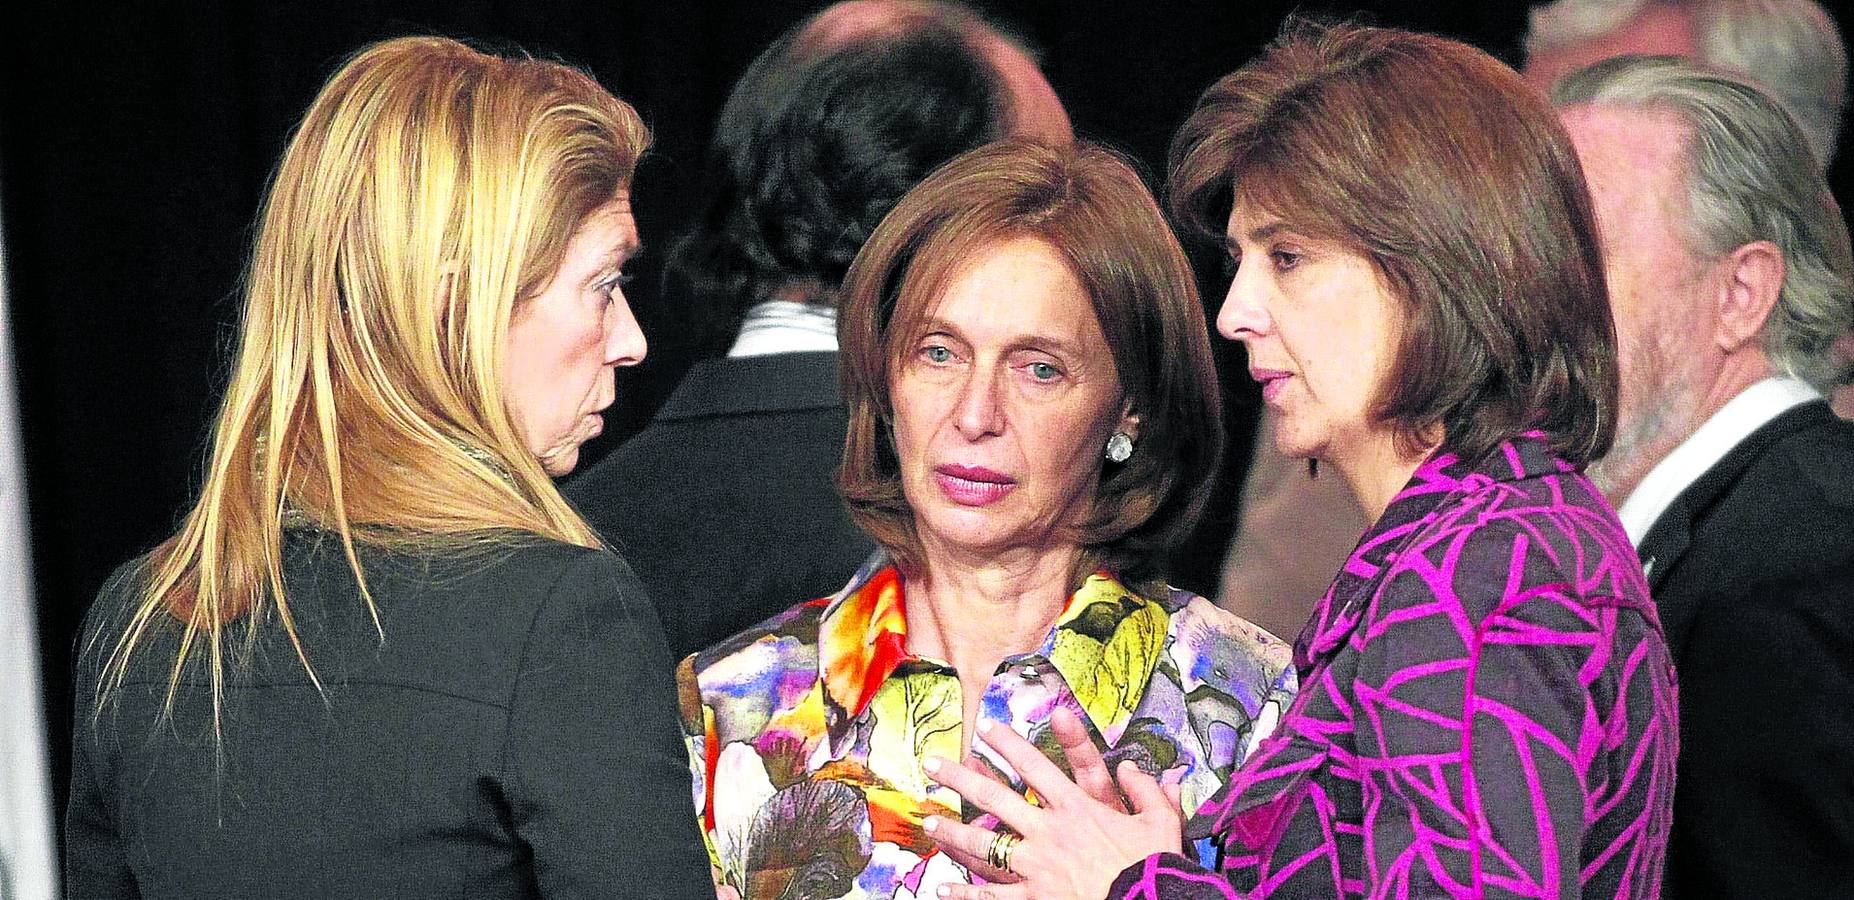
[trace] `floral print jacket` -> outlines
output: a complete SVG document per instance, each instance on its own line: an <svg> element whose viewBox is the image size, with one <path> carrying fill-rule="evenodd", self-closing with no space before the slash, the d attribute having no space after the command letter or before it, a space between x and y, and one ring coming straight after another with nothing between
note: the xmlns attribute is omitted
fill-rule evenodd
<svg viewBox="0 0 1854 900"><path fill-rule="evenodd" d="M1657 897L1670 828L1677 748L1677 711L1673 667L1640 564L1611 508L1587 480L1552 454L1538 435L1525 435L1472 464L1444 451L1424 463L1354 550L1296 643L1301 691L1279 724L1220 795L1203 804L1185 834L1215 838L1225 854L1217 867L1176 853L1157 855L1124 871L1108 896L1144 900L1194 898L1624 897L1647 900Z"/></svg>
<svg viewBox="0 0 1854 900"><path fill-rule="evenodd" d="M699 814L722 896L812 898L930 898L941 883L970 881L968 873L934 847L919 825L930 814L991 819L927 777L921 765L930 754L955 759L962 745L962 698L957 674L947 663L908 654L904 584L895 569L878 560L869 565L837 596L800 605L682 663L679 682ZM1286 644L1197 596L1176 589L1158 600L1142 597L1103 572L1085 580L1037 650L1005 659L988 683L979 715L1007 725L1061 759L1047 724L1051 710L1064 705L1093 730L1111 765L1128 758L1167 781L1180 783L1187 814L1219 788L1292 697L1295 681ZM977 740L972 751L1022 792L1022 782L1004 761Z"/></svg>

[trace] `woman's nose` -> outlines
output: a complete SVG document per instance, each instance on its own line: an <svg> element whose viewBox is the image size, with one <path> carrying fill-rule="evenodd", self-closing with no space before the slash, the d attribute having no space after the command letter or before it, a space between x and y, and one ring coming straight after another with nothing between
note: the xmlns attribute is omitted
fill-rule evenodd
<svg viewBox="0 0 1854 900"><path fill-rule="evenodd" d="M611 314L616 320L611 322L605 345L606 365L629 366L640 364L647 354L648 347L647 340L626 299L619 297L614 300Z"/></svg>
<svg viewBox="0 0 1854 900"><path fill-rule="evenodd" d="M955 415L956 427L967 440L977 440L985 436L1003 433L1004 419L997 373L982 367L974 367L961 388Z"/></svg>
<svg viewBox="0 0 1854 900"><path fill-rule="evenodd" d="M1265 307L1260 301L1261 290L1253 278L1246 278L1239 267L1216 318L1218 333L1231 340L1240 341L1261 337L1271 332L1272 321Z"/></svg>

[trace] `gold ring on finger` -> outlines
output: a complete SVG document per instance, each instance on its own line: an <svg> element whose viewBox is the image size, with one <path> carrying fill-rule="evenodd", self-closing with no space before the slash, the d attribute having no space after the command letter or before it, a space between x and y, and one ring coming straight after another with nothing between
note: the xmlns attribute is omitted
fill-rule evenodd
<svg viewBox="0 0 1854 900"><path fill-rule="evenodd" d="M1016 874L1012 866L1012 859L1016 846L1023 840L1019 835L1005 831L998 831L994 836L989 845L986 856L987 863L995 869Z"/></svg>

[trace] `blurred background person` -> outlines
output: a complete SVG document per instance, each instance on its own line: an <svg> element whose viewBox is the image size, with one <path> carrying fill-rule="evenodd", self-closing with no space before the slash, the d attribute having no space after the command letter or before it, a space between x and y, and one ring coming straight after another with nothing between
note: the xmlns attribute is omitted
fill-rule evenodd
<svg viewBox="0 0 1854 900"><path fill-rule="evenodd" d="M1834 157L1846 102L1847 55L1833 18L1813 0L1557 0L1532 6L1521 42L1525 56L1523 75L1543 92L1560 76L1594 61L1633 52L1691 56L1707 67L1751 77L1781 101L1800 123L1823 170ZM1297 634L1333 570L1342 562L1368 521L1339 480L1311 478L1302 464L1270 449L1276 423L1264 410L1219 591L1219 604L1284 636ZM1854 385L1842 388L1839 407L1854 416ZM1626 497L1610 494L1611 503L1620 504ZM1622 429L1631 427L1625 410Z"/></svg>
<svg viewBox="0 0 1854 900"><path fill-rule="evenodd" d="M836 324L838 288L854 255L884 214L920 179L958 153L1013 133L1063 143L1071 137L1066 113L1024 49L965 7L926 0L856 0L829 7L783 34L749 66L724 107L709 152L709 176L696 229L671 249L669 288L713 319L707 325L732 337L727 356L696 363L647 428L571 484L567 493L648 584L674 655L691 654L780 611L799 598L822 597L840 588L874 547L851 523L831 479L841 457L847 420L839 387Z"/></svg>
<svg viewBox="0 0 1854 900"><path fill-rule="evenodd" d="M1750 79L1795 117L1821 170L1826 170L1835 156L1846 101L1847 53L1832 16L1814 0L1556 0L1531 7L1523 47L1526 57L1524 75L1544 92L1561 77L1601 60L1629 54L1671 55L1691 58L1705 67Z"/></svg>
<svg viewBox="0 0 1854 900"><path fill-rule="evenodd" d="M802 604L687 660L679 673L691 756L705 782L698 802L724 896L933 897L938 886L1007 877L1009 842L962 854L935 853L930 829L959 827L962 796L929 781L931 760L967 758L1019 792L1023 781L990 741L1010 730L1056 756L1087 746L1173 785L1170 806L1188 811L1218 790L1293 693L1286 645L1199 597L1167 586L1157 566L1195 524L1222 445L1217 383L1192 272L1150 193L1124 159L1100 148L1007 141L958 157L908 194L863 246L842 287L844 376L851 425L839 479L855 520L883 550L837 597ZM1105 765L1078 774L1106 779Z"/></svg>
<svg viewBox="0 0 1854 900"><path fill-rule="evenodd" d="M1277 449L1335 471L1375 521L1331 583L1295 649L1300 694L1223 791L1202 806L1183 836L1220 844L1220 872L1177 850L1177 825L1145 809L1133 817L1054 778L1031 787L1068 800L1051 813L1009 799L987 808L1024 836L1014 855L1030 896L1096 895L1154 897L1657 896L1672 810L1677 731L1674 672L1640 565L1614 512L1580 469L1610 445L1616 401L1615 345L1595 224L1573 146L1546 100L1499 61L1464 44L1409 32L1341 25L1292 27L1263 56L1210 87L1175 140L1170 185L1177 218L1224 241L1236 273L1217 320L1222 335L1243 342L1276 422Z"/></svg>
<svg viewBox="0 0 1854 900"><path fill-rule="evenodd" d="M249 266L242 335L199 496L170 541L119 570L92 609L78 666L77 735L67 828L66 891L70 897L480 897L707 896L699 836L687 821L688 770L677 731L669 659L641 586L554 489L614 398L614 367L638 363L647 349L621 290L624 264L640 247L629 201L630 175L649 138L636 113L580 71L553 62L488 56L446 39L402 38L363 49L335 73L308 111L275 174Z"/></svg>
<svg viewBox="0 0 1854 900"><path fill-rule="evenodd" d="M1626 497L1619 514L1643 561L1679 669L1683 732L1667 893L1682 896L1830 896L1854 882L1854 783L1844 762L1854 758L1854 426L1832 415L1822 394L1847 365L1835 354L1835 337L1854 328L1854 267L1847 230L1803 134L1779 104L1750 86L1671 57L1627 57L1598 64L1559 81L1554 93L1589 180L1601 231L1621 350L1621 427L1613 451L1591 469L1610 496Z"/></svg>

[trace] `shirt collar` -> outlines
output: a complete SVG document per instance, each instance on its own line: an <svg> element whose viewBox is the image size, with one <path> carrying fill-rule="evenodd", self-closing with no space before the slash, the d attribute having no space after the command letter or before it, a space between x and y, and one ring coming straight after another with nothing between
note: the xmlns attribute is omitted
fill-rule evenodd
<svg viewBox="0 0 1854 900"><path fill-rule="evenodd" d="M1089 576L1071 597L1036 651L1007 658L1006 663L1039 659L1052 663L1097 729L1107 729L1131 715L1164 648L1170 615L1161 605L1128 589L1106 571ZM911 656L906 649L906 604L901 576L891 564L876 569L858 584L854 582L834 599L821 617L818 655L819 675L827 700L853 718L860 716L883 683L906 661L942 667L946 664Z"/></svg>
<svg viewBox="0 0 1854 900"><path fill-rule="evenodd" d="M836 313L834 307L784 300L768 300L755 305L747 311L734 344L727 355L731 357L739 357L798 352L836 352L839 348L836 330Z"/></svg>
<svg viewBox="0 0 1854 900"><path fill-rule="evenodd" d="M1782 376L1766 378L1747 387L1720 408L1675 449L1653 467L1617 511L1632 544L1639 546L1651 528L1677 497L1747 437L1783 413L1804 403L1819 399L1823 396L1805 381Z"/></svg>

